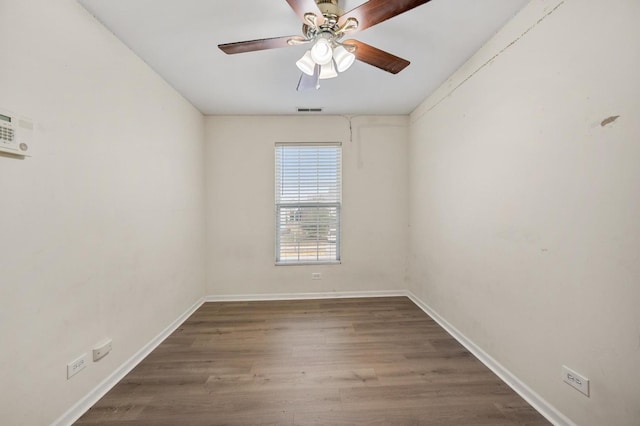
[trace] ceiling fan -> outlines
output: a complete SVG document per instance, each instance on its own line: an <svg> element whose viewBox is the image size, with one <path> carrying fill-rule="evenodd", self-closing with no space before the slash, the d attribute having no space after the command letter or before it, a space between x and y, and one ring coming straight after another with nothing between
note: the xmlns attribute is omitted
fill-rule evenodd
<svg viewBox="0 0 640 426"><path fill-rule="evenodd" d="M285 0L302 21L302 36L294 35L222 44L217 46L227 54L233 54L306 44L314 44L296 64L302 72L297 91L312 88L319 89L319 80L336 77L339 73L347 70L356 59L396 75L409 65L409 61L354 39L342 41L343 36L364 30L430 1L431 0L370 0L345 13L338 5L338 0Z"/></svg>

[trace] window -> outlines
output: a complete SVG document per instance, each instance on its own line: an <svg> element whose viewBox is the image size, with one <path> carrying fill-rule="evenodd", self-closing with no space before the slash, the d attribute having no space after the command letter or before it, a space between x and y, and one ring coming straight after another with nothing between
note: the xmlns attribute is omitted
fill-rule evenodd
<svg viewBox="0 0 640 426"><path fill-rule="evenodd" d="M276 264L326 263L335 263L340 261L340 221L341 199L341 143L307 143L303 144L285 143L278 143L275 148L276 222Z"/></svg>

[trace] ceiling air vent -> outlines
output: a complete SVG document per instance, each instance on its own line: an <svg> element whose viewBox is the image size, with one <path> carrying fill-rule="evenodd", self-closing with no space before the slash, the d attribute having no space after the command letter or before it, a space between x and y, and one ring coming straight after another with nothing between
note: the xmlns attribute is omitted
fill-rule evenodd
<svg viewBox="0 0 640 426"><path fill-rule="evenodd" d="M296 111L301 112L322 112L322 108L300 108L300 107L296 109L298 110Z"/></svg>

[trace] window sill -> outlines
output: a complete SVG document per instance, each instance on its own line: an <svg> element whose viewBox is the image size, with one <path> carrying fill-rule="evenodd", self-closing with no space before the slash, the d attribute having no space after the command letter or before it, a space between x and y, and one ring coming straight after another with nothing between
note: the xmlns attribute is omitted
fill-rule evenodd
<svg viewBox="0 0 640 426"><path fill-rule="evenodd" d="M337 265L341 264L341 261L325 261L315 262L310 261L306 262L275 262L275 266L307 266L328 265Z"/></svg>

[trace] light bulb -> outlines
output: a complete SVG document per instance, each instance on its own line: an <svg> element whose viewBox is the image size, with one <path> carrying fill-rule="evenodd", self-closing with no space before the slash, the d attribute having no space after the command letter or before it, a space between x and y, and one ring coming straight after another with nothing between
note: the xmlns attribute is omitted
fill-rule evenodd
<svg viewBox="0 0 640 426"><path fill-rule="evenodd" d="M332 60L333 52L330 41L325 38L319 38L311 49L311 57L316 64L323 65L328 64Z"/></svg>

